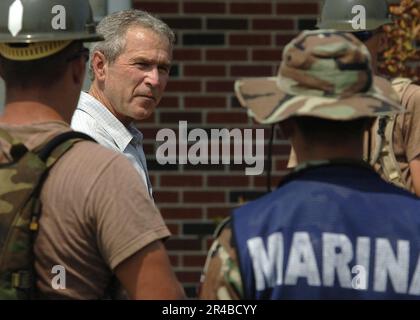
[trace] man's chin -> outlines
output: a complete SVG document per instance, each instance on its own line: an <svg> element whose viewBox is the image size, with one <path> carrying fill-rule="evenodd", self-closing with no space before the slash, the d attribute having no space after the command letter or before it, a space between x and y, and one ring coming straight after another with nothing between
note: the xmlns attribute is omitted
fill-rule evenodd
<svg viewBox="0 0 420 320"><path fill-rule="evenodd" d="M148 109L146 110L144 109L140 111L135 113L133 118L135 119L133 120L139 121L147 119L152 115L154 108L152 109Z"/></svg>

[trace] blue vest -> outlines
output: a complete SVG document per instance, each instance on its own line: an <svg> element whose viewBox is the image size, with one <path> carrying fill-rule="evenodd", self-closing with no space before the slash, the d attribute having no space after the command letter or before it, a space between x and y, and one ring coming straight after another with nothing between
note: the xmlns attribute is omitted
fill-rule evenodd
<svg viewBox="0 0 420 320"><path fill-rule="evenodd" d="M235 210L232 217L233 239L238 255L245 297L249 299L414 299L420 298L420 202L415 196L384 181L371 168L353 163L349 164L317 165L301 170L289 176L276 191Z"/></svg>

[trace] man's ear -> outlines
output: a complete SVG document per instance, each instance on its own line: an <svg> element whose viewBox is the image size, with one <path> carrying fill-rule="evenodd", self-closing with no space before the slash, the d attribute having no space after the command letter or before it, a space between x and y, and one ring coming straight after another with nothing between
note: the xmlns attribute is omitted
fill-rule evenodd
<svg viewBox="0 0 420 320"><path fill-rule="evenodd" d="M93 74L94 74L95 79L97 79L101 81L104 81L106 76L107 68L106 58L105 58L104 54L98 51L95 51L92 56L91 65Z"/></svg>
<svg viewBox="0 0 420 320"><path fill-rule="evenodd" d="M378 46L378 52L382 52L386 50L388 47L388 38L386 33L384 32L386 31L381 31L378 36L377 44Z"/></svg>

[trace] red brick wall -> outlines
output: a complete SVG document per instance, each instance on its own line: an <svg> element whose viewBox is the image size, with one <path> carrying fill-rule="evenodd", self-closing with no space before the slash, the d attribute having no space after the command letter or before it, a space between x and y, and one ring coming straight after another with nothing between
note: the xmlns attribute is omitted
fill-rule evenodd
<svg viewBox="0 0 420 320"><path fill-rule="evenodd" d="M184 284L190 296L194 296L214 228L218 221L227 216L233 207L238 205L240 197L251 199L265 192L266 176L245 176L243 165L159 165L155 159L156 144L155 140L157 129L170 128L178 132L178 121L187 119L189 128L252 128L253 124L239 105L233 94L234 79L251 76L273 76L277 71L283 46L293 38L299 30L313 27L318 11L318 0L263 1L242 1L152 0L140 0L133 3L136 8L148 11L163 19L176 32L177 40L174 55L174 65L165 96L152 119L141 126L145 135L145 148L149 156L149 168L152 176L156 202L174 235L167 243L171 259L179 278ZM278 137L275 143L273 162L273 185L277 184L285 172L286 159L290 149L287 142ZM269 136L268 129L265 134L267 140Z"/></svg>

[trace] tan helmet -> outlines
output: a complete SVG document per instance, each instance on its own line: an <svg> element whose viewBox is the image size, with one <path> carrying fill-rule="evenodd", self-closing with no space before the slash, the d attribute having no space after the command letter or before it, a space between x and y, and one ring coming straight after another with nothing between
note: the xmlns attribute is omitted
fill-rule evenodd
<svg viewBox="0 0 420 320"><path fill-rule="evenodd" d="M365 31L372 31L384 25L392 23L389 12L387 0L325 0L322 9L320 17L319 16L317 27L320 29L334 29L340 31L350 32ZM357 7L354 6L363 6L366 13L366 28L362 29L354 29L352 22L357 12Z"/></svg>
<svg viewBox="0 0 420 320"><path fill-rule="evenodd" d="M92 12L88 0L0 0L0 55L8 59L25 61L43 58L58 52L68 46L72 41L79 40L86 42L101 41L102 37L96 33L95 23L92 16Z"/></svg>

